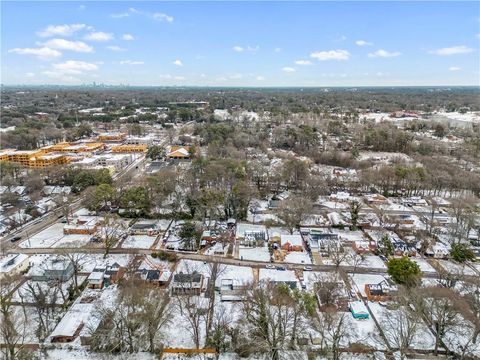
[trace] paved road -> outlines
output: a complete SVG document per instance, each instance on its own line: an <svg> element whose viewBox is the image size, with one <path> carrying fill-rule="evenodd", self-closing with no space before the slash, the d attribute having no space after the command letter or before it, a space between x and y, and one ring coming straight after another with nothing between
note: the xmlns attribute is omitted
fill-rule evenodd
<svg viewBox="0 0 480 360"><path fill-rule="evenodd" d="M273 264L269 262L265 262L249 260L243 260L218 256L168 251L176 254L179 259L187 259L208 262L215 262L223 264L241 266L246 266L254 268L264 268L268 265L279 265L287 267L290 270L303 270L305 266L311 267L313 271L332 272L341 270L348 273L365 274L378 274L383 275L387 274L387 270L378 268L367 268L348 266L339 266L338 268L334 265L308 265L293 263L281 263ZM101 254L105 253L103 248L84 248L20 248L8 251L10 252L21 253L30 255L39 254L56 254L68 252L79 253ZM110 254L119 254L148 255L153 251L149 249L127 248L129 249L116 248L110 250ZM438 278L438 273L423 272L422 277L427 278ZM466 279L470 277L474 278L479 276L469 276L465 275Z"/></svg>
<svg viewBox="0 0 480 360"><path fill-rule="evenodd" d="M36 234L57 222L60 217L63 217L62 209L56 209L33 221L28 223L24 226L1 239L0 240L1 251L4 253L9 250L15 248L21 241L12 244L11 239L16 236L22 236L22 241ZM113 176L114 181L118 181L124 177L136 171L137 169L142 167L145 161L145 156L142 156L120 172ZM70 211L73 213L81 208L85 196L78 196L70 205Z"/></svg>

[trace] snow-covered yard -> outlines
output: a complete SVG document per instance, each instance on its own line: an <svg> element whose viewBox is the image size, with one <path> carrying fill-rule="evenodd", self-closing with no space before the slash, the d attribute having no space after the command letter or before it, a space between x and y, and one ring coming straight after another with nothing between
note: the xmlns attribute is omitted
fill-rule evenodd
<svg viewBox="0 0 480 360"><path fill-rule="evenodd" d="M259 261L266 262L270 261L270 255L267 246L259 247L244 247L240 246L239 251L239 258L244 260Z"/></svg>
<svg viewBox="0 0 480 360"><path fill-rule="evenodd" d="M397 342L399 338L393 335L398 331L398 327L400 323L396 321L399 311L400 310L390 310L376 302L368 302L368 306L379 325L382 329L391 347L395 348L398 346ZM430 350L434 349L435 343L435 338L423 320L419 319L414 337L412 341L411 348L418 350Z"/></svg>
<svg viewBox="0 0 480 360"><path fill-rule="evenodd" d="M156 236L141 235L129 235L122 245L122 248L132 248L149 249L153 244L156 238Z"/></svg>

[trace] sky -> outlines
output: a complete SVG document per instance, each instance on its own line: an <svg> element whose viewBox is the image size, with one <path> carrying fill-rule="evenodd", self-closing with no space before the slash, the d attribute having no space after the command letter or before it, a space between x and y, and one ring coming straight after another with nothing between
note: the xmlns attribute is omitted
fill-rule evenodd
<svg viewBox="0 0 480 360"><path fill-rule="evenodd" d="M364 2L358 1L344 2L158 2L154 1L62 2L15 2L1 1L1 80L3 84L48 84L71 85L87 84L175 86L247 86L258 87L281 86L432 86L480 85L480 2Z"/></svg>

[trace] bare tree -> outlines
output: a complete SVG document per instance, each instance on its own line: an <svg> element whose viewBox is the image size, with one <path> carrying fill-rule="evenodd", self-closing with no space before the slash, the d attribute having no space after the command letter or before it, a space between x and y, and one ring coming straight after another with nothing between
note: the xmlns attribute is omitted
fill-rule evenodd
<svg viewBox="0 0 480 360"><path fill-rule="evenodd" d="M406 355L419 331L419 324L422 320L409 309L407 305L403 304L396 310L389 312L387 316L382 317L382 329L389 344L397 349L400 353L401 359L405 359Z"/></svg>
<svg viewBox="0 0 480 360"><path fill-rule="evenodd" d="M109 255L110 251L117 243L122 237L126 235L126 229L125 225L121 219L116 215L110 214L106 214L102 225L99 232L102 241L104 245L104 259Z"/></svg>
<svg viewBox="0 0 480 360"><path fill-rule="evenodd" d="M197 349L201 347L201 332L202 326L206 320L206 316L208 311L208 304L205 299L195 295L189 294L185 294L181 295L176 295L176 304L177 308L185 322L188 326L187 328L191 335Z"/></svg>
<svg viewBox="0 0 480 360"><path fill-rule="evenodd" d="M14 279L10 277L7 277L2 280L3 291L0 292L0 342L5 345L2 348L2 353L6 360L27 359L27 353L24 345L26 337L28 320L24 312L18 312L13 309L12 302L13 292L8 291L7 287L9 283L11 284Z"/></svg>
<svg viewBox="0 0 480 360"><path fill-rule="evenodd" d="M66 260L66 261L71 263L73 267L73 275L74 285L73 289L74 293L73 295L76 296L79 291L78 276L82 269L83 269L83 265L87 262L89 258L89 254L87 253L71 252L67 250L62 250L60 247L60 256ZM79 241L78 245L82 244ZM72 244L68 245L72 247Z"/></svg>
<svg viewBox="0 0 480 360"><path fill-rule="evenodd" d="M101 320L98 327L88 329L91 337L91 344L93 350L110 352L127 352L132 353L140 351L148 351L155 352L160 348L161 330L170 320L169 301L168 292L151 286L133 278L122 282L119 286L119 295L115 307L99 305L95 316Z"/></svg>
<svg viewBox="0 0 480 360"><path fill-rule="evenodd" d="M335 310L331 310L320 313L319 315L312 323L313 328L320 334L322 348L329 349L332 353L332 359L339 360L340 358L341 341L347 338L347 323L346 316L350 316L346 313L342 312L338 312Z"/></svg>
<svg viewBox="0 0 480 360"><path fill-rule="evenodd" d="M276 214L279 219L283 221L285 227L291 233L300 226L301 222L311 213L313 207L312 202L308 199L296 196L292 196L286 200L281 203L276 210Z"/></svg>
<svg viewBox="0 0 480 360"><path fill-rule="evenodd" d="M329 257L332 261L337 269L338 268L339 268L342 262L346 261L351 255L345 249L339 241L333 241L329 243L328 247L328 251Z"/></svg>
<svg viewBox="0 0 480 360"><path fill-rule="evenodd" d="M37 324L36 335L39 342L43 342L48 335L52 331L55 324L55 318L57 314L56 310L56 306L58 302L59 288L58 286L42 286L38 283L27 282L25 293L19 295L23 302L33 303L37 316L34 318Z"/></svg>

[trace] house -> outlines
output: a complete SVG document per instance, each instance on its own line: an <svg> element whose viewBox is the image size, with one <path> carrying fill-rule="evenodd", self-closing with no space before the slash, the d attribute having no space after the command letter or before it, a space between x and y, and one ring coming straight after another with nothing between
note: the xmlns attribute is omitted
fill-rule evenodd
<svg viewBox="0 0 480 360"><path fill-rule="evenodd" d="M32 280L37 281L59 281L64 282L68 280L73 276L74 272L74 267L73 262L67 259L63 258L49 257L38 265L32 270L31 276Z"/></svg>
<svg viewBox="0 0 480 360"><path fill-rule="evenodd" d="M390 286L387 282L388 281L384 280L377 284L365 284L365 292L366 296L369 301L386 301L390 299L389 294L392 290Z"/></svg>
<svg viewBox="0 0 480 360"><path fill-rule="evenodd" d="M167 284L171 277L171 272L167 270L153 269L143 269L140 273L140 279L150 284L161 286L163 286Z"/></svg>
<svg viewBox="0 0 480 360"><path fill-rule="evenodd" d="M103 287L104 275L105 275L104 271L101 271L97 270L97 272L94 268L94 271L88 276L87 280L88 284L88 287L92 289L100 289Z"/></svg>
<svg viewBox="0 0 480 360"><path fill-rule="evenodd" d="M441 243L437 243L433 245L426 251L426 255L432 256L435 258L440 259L444 259L448 258L450 252L448 247Z"/></svg>
<svg viewBox="0 0 480 360"><path fill-rule="evenodd" d="M130 235L145 235L152 236L157 235L159 234L161 229L155 221L145 220L140 220L142 221L138 221L129 228Z"/></svg>
<svg viewBox="0 0 480 360"><path fill-rule="evenodd" d="M242 223L238 223L236 230L236 237L240 244L240 245L252 247L261 246L268 240L267 228L263 225Z"/></svg>
<svg viewBox="0 0 480 360"><path fill-rule="evenodd" d="M273 196L272 197L269 202L269 208L274 209L272 208L277 208L281 202L289 198L290 194L287 190L283 192Z"/></svg>
<svg viewBox="0 0 480 360"><path fill-rule="evenodd" d="M195 271L190 274L187 274L182 272L178 273L173 276L173 281L171 287L173 295L186 295L184 294L193 295L200 295L203 286L204 276Z"/></svg>
<svg viewBox="0 0 480 360"><path fill-rule="evenodd" d="M280 245L282 250L291 252L292 251L297 251L301 252L304 250L302 237L300 234L294 235L289 235L283 234L281 235L280 236Z"/></svg>
<svg viewBox="0 0 480 360"><path fill-rule="evenodd" d="M329 197L329 200L335 202L346 202L350 201L351 198L350 193L346 192L340 192L342 191L336 193L332 193Z"/></svg>
<svg viewBox="0 0 480 360"><path fill-rule="evenodd" d="M368 310L365 305L362 301L354 301L348 303L348 307L352 315L355 319L368 319L369 315Z"/></svg>
<svg viewBox="0 0 480 360"><path fill-rule="evenodd" d="M86 323L92 312L94 308L94 304L90 303L75 303L66 313L50 335L50 341L53 343L65 343L74 341L79 335Z"/></svg>
<svg viewBox="0 0 480 360"><path fill-rule="evenodd" d="M312 250L310 251L315 251L328 256L328 249L333 245L337 246L339 243L339 239L338 234L331 233L327 230L313 229L309 229L306 236L308 247Z"/></svg>
<svg viewBox="0 0 480 360"><path fill-rule="evenodd" d="M166 158L170 160L185 160L190 159L192 154L191 155L192 148L189 146L170 146L170 148L167 153Z"/></svg>
<svg viewBox="0 0 480 360"><path fill-rule="evenodd" d="M24 254L8 254L0 259L0 281L6 276L11 276L19 274L27 270L29 266L28 256Z"/></svg>
<svg viewBox="0 0 480 360"><path fill-rule="evenodd" d="M223 272L217 277L215 284L215 290L219 291L221 296L221 301L239 301L244 299L245 291L254 280L252 269L249 267L244 267L232 265L226 265Z"/></svg>
<svg viewBox="0 0 480 360"><path fill-rule="evenodd" d="M103 267L96 267L92 272L87 279L89 289L90 288L97 289L108 286L115 283L124 276L126 269L120 265L116 262L111 265L107 265Z"/></svg>
<svg viewBox="0 0 480 360"><path fill-rule="evenodd" d="M387 198L385 196L378 194L368 194L364 196L364 198L368 204L373 204L378 205L387 204L389 203Z"/></svg>
<svg viewBox="0 0 480 360"><path fill-rule="evenodd" d="M97 221L95 218L91 219L87 219L79 217L69 224L66 224L63 229L64 235L70 235L74 234L83 235L92 235L96 233L97 229Z"/></svg>

